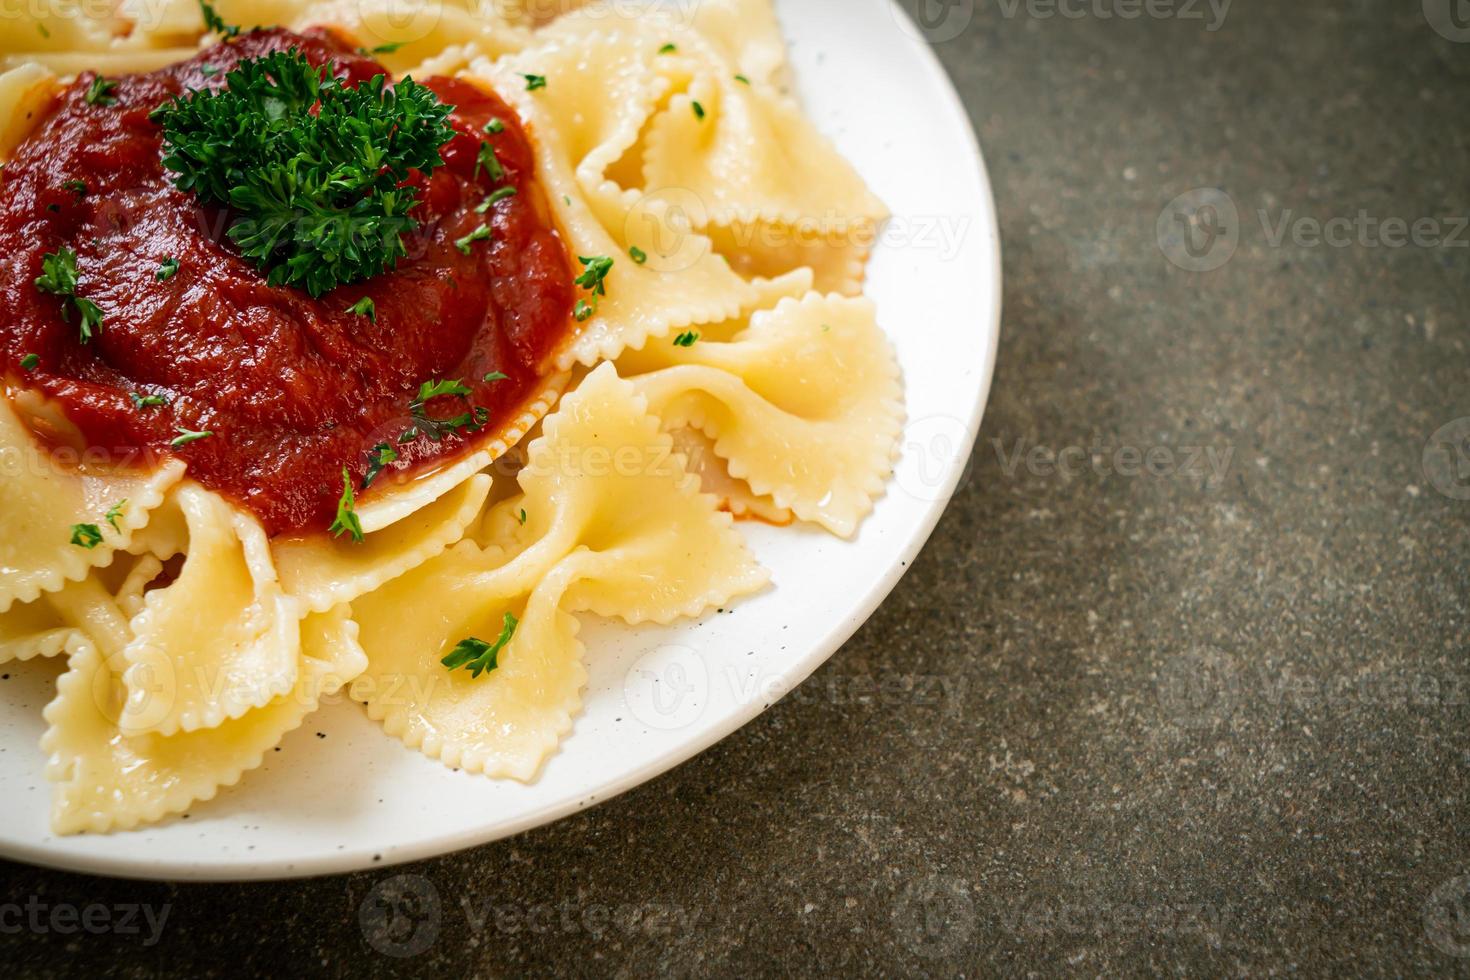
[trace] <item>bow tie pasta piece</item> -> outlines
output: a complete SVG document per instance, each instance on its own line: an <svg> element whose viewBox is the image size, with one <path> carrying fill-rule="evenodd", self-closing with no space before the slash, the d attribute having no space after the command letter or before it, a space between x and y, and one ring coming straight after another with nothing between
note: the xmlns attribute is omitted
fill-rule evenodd
<svg viewBox="0 0 1470 980"><path fill-rule="evenodd" d="M491 487L491 478L483 473L468 480L432 504L379 531L368 533L362 543L313 535L309 537L275 540L272 551L286 592L304 603L311 612L322 612L363 595L436 556L464 537L467 528L479 517Z"/></svg>
<svg viewBox="0 0 1470 980"><path fill-rule="evenodd" d="M685 427L675 429L670 433L676 451L685 458L687 469L699 475L704 493L714 495L720 502L720 507L738 519L747 518L778 526L788 526L796 518L789 509L777 506L771 497L756 495L745 482L730 476L726 463L714 450L714 441L699 430Z"/></svg>
<svg viewBox="0 0 1470 980"><path fill-rule="evenodd" d="M887 210L852 167L791 100L767 88L748 85L728 76L703 70L695 74L686 91L674 96L650 124L644 152L645 190L679 188L698 197L708 210L711 222L718 224L761 221L791 226L813 220L834 231L877 224L888 216Z"/></svg>
<svg viewBox="0 0 1470 980"><path fill-rule="evenodd" d="M586 679L574 612L585 610L635 623L693 616L763 587L768 580L712 497L702 494L640 397L607 364L592 372L546 421L520 477L523 495L498 504L485 527L512 531L517 539L484 549L469 540L353 604L370 666L352 691L389 733L451 766L524 780L532 778L570 726ZM507 612L519 621L492 670L475 678L466 670L447 670L439 661L466 639L493 642L505 627Z"/></svg>
<svg viewBox="0 0 1470 980"><path fill-rule="evenodd" d="M801 301L787 300L752 317L748 328L727 342L698 341L686 348L663 342L626 354L619 362L667 428L695 427L714 439L715 452L727 461L729 474L747 482L753 491L844 538L853 535L892 471L903 415L900 373L892 348L876 323L876 309L870 300L812 294Z"/></svg>
<svg viewBox="0 0 1470 980"><path fill-rule="evenodd" d="M17 603L0 616L0 665L13 660L24 661L40 656L47 657L62 653L66 642L84 623L68 614L87 605L85 597L98 595L99 591L111 595L124 616L132 616L141 611L144 588L163 571L163 564L152 555L134 556L121 553L111 565L94 571L81 581L69 583L60 591L44 594L29 603Z"/></svg>
<svg viewBox="0 0 1470 980"><path fill-rule="evenodd" d="M189 539L184 563L175 581L144 596L142 611L131 621L132 638L123 651L124 683L129 695L120 721L125 729L166 734L215 727L289 692L297 680L302 606L281 589L265 533L256 519L216 495L190 482L173 491L188 526ZM156 696L160 685L169 692L166 700Z"/></svg>
<svg viewBox="0 0 1470 980"><path fill-rule="evenodd" d="M57 696L44 711L49 727L40 744L48 756L46 774L53 784L52 830L61 834L129 829L187 810L194 801L212 799L220 787L235 785L246 771L259 766L265 753L320 703L362 672L366 660L356 640L356 628L342 607L327 614L309 616L301 626L301 660L294 687L265 706L210 728L170 735L130 734L118 727L127 695L119 671L127 665L115 641L77 633L69 645L69 670L59 679Z"/></svg>
<svg viewBox="0 0 1470 980"><path fill-rule="evenodd" d="M406 73L419 80L429 75L416 66L454 47L468 47L493 57L521 49L531 40L527 25L500 15L504 0L485 3L474 0L436 0L432 3L404 3L397 0L218 0L213 6L226 23L246 27L277 24L298 31L325 26L336 27L369 51L388 45L392 49L373 51L372 56L400 77ZM197 3L187 0L196 25L200 22Z"/></svg>
<svg viewBox="0 0 1470 980"><path fill-rule="evenodd" d="M570 381L570 374L562 373L542 380L540 389L524 402L519 412L498 425L497 429L476 434L470 444L475 448L474 452L450 464L401 482L397 481L391 470L383 472L368 492L358 495L357 513L364 532L371 534L404 519L463 485L472 477L511 452L555 405Z"/></svg>
<svg viewBox="0 0 1470 980"><path fill-rule="evenodd" d="M572 253L580 258L613 260L599 292L583 291L589 316L559 353L558 366L590 365L687 326L726 319L808 289L812 278L802 269L774 281L741 278L695 227L702 219L700 201L675 189L654 196L617 186L605 174L633 145L670 84L653 67L658 53L636 35L615 30L592 37L559 38L493 64L481 61L472 68L510 102L535 134L538 170L554 214ZM527 74L545 77L546 85L528 91Z"/></svg>
<svg viewBox="0 0 1470 980"><path fill-rule="evenodd" d="M786 46L773 8L769 0L702 0L692 11L692 26L704 37L719 48L724 56L727 74L738 75L754 85L785 85L787 81Z"/></svg>
<svg viewBox="0 0 1470 980"><path fill-rule="evenodd" d="M63 469L39 446L10 402L0 397L0 513L6 517L6 533L0 536L0 613L16 602L30 602L42 593L61 589L66 582L81 580L91 569L109 564L118 550L127 550L136 532L148 523L150 512L161 504L168 489L182 478L184 465L171 460L149 472L98 468L85 462L74 469Z"/></svg>

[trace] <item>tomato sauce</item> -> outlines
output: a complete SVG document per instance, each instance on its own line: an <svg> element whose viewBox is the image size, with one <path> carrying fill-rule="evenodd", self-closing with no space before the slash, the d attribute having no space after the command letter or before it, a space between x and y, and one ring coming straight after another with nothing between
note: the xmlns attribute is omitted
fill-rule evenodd
<svg viewBox="0 0 1470 980"><path fill-rule="evenodd" d="M409 254L387 273L313 297L295 287L273 287L225 236L232 216L176 189L161 164L162 129L148 114L185 90L221 87L236 62L292 47L356 85L386 71L327 33L264 29L157 72L117 78L113 105L87 103L90 73L56 96L50 111L5 166L0 194L0 372L57 400L90 445L123 456L173 455L187 461L189 477L254 511L271 534L324 530L335 515L345 465L359 487L375 443L391 443L401 457L360 500L391 480L467 451L474 435L396 442L412 424L409 405L424 380L458 379L473 390L468 400L450 396L429 402L429 415L444 419L480 406L489 412L484 433L515 412L546 374L551 353L573 326L574 272L535 179L533 149L514 111L493 94L461 80L419 79L455 110L449 119L457 135L440 150L446 164L428 177L416 174L418 229L404 237ZM65 247L77 253L78 295L97 303L105 317L97 338L82 344L76 314L64 319L62 299L35 288L45 254ZM493 183L476 162L482 140L493 145L506 177ZM494 234L463 255L454 242L488 222ZM502 185L518 190L480 215L474 209ZM349 310L365 296L373 300L377 322ZM213 432L209 437L173 448L180 430ZM161 282L157 272L170 257L178 259L178 272ZM165 398L163 407L138 407L132 395ZM483 127L497 117L504 130L488 135Z"/></svg>

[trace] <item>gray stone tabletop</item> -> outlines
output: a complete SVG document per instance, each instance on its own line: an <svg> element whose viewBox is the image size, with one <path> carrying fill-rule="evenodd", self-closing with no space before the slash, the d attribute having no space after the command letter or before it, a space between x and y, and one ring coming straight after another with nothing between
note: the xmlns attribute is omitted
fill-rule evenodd
<svg viewBox="0 0 1470 980"><path fill-rule="evenodd" d="M407 867L306 882L225 886L141 885L4 865L0 904L169 906L158 931L68 936L0 915L0 958L11 975L523 974L675 975L1470 974L1470 101L1470 5L1460 0L934 0L926 22L979 132L992 173L1006 251L1004 332L993 394L970 473L920 560L868 625L810 681L749 726L686 765L596 809L515 839ZM404 887L439 896L435 929L389 934L371 911L384 892Z"/></svg>

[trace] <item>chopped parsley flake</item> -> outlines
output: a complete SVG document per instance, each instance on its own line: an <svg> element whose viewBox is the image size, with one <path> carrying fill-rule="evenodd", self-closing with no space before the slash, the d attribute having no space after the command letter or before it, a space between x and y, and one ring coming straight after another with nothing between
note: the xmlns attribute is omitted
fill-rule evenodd
<svg viewBox="0 0 1470 980"><path fill-rule="evenodd" d="M79 314L81 343L88 343L102 326L103 316L99 307L91 301L76 295L78 270L76 252L64 247L55 253L44 253L42 262L43 274L33 282L40 291L59 296L64 300L62 310L63 319L69 321L72 310Z"/></svg>
<svg viewBox="0 0 1470 980"><path fill-rule="evenodd" d="M673 43L667 43L659 49L659 54L665 54L677 52L677 45Z"/></svg>
<svg viewBox="0 0 1470 980"><path fill-rule="evenodd" d="M508 611L504 616L501 634L493 644L471 637L461 641L440 663L451 671L464 667L470 670L473 678L477 679L483 673L495 670L498 665L498 655L511 641L518 625L518 619Z"/></svg>
<svg viewBox="0 0 1470 980"><path fill-rule="evenodd" d="M116 105L117 100L114 94L118 83L107 79L99 75L92 79L84 98L88 104L105 106L109 107Z"/></svg>
<svg viewBox="0 0 1470 980"><path fill-rule="evenodd" d="M489 120L484 127L484 131L489 134L499 134L505 131L505 125L502 119L497 117Z"/></svg>
<svg viewBox="0 0 1470 980"><path fill-rule="evenodd" d="M213 65L209 64L201 65L201 73L206 77L213 77L219 74L220 69Z"/></svg>
<svg viewBox="0 0 1470 980"><path fill-rule="evenodd" d="M364 55L369 55L390 54L399 50L407 42L399 41L386 43L370 48L358 48L358 53Z"/></svg>
<svg viewBox="0 0 1470 980"><path fill-rule="evenodd" d="M389 443L377 443L367 453L369 464L360 487L363 491L367 490L382 470L399 459L399 454Z"/></svg>
<svg viewBox="0 0 1470 980"><path fill-rule="evenodd" d="M355 543L363 543L364 535L360 520L355 512L355 498L348 468L342 467L343 493L339 501L336 518L328 530L335 539L345 533L349 534Z"/></svg>
<svg viewBox="0 0 1470 980"><path fill-rule="evenodd" d="M699 339L699 334L693 331L687 331L678 335L673 342L675 346L686 348L692 347Z"/></svg>
<svg viewBox="0 0 1470 980"><path fill-rule="evenodd" d="M130 392L129 397L135 408L140 410L148 408L157 408L166 406L168 403L164 397L156 395L142 395L136 392Z"/></svg>
<svg viewBox="0 0 1470 980"><path fill-rule="evenodd" d="M579 299L575 305L574 310L574 317L577 322L586 322L594 314L595 310L593 306L585 300Z"/></svg>
<svg viewBox="0 0 1470 980"><path fill-rule="evenodd" d="M211 437L214 433L209 430L193 431L180 427L175 430L179 434L169 443L172 448L180 448L194 442Z"/></svg>
<svg viewBox="0 0 1470 980"><path fill-rule="evenodd" d="M180 267L180 261L175 257L169 256L161 263L156 273L156 277L157 281L162 282L166 281L174 276L178 271Z"/></svg>
<svg viewBox="0 0 1470 980"><path fill-rule="evenodd" d="M49 29L42 23L37 23L37 27L38 31L43 38L49 39L51 36Z"/></svg>
<svg viewBox="0 0 1470 980"><path fill-rule="evenodd" d="M477 407L459 415L448 418L431 417L427 412L427 403L432 399L449 396L468 398L473 392L458 379L423 382L417 395L410 403L410 415L415 423L399 436L399 444L411 442L422 435L437 443L462 431L477 432L489 418L488 409Z"/></svg>
<svg viewBox="0 0 1470 980"><path fill-rule="evenodd" d="M362 316L368 317L372 322L376 323L376 313L374 300L370 297L364 297L347 309L347 312Z"/></svg>
<svg viewBox="0 0 1470 980"><path fill-rule="evenodd" d="M636 246L629 247L629 253L634 262L641 265L647 262L647 254L640 248Z"/></svg>
<svg viewBox="0 0 1470 980"><path fill-rule="evenodd" d="M80 197L84 197L88 191L88 186L84 180L70 180L63 183L62 187L75 193Z"/></svg>
<svg viewBox="0 0 1470 980"><path fill-rule="evenodd" d="M526 524L528 517L526 510L522 507L518 513L518 521L523 526Z"/></svg>
<svg viewBox="0 0 1470 980"><path fill-rule="evenodd" d="M88 550L95 549L103 540L102 533L97 524L72 524L70 543Z"/></svg>
<svg viewBox="0 0 1470 980"><path fill-rule="evenodd" d="M40 360L39 356L35 354L28 354L21 359L20 364L21 369L27 372L33 371L39 366Z"/></svg>
<svg viewBox="0 0 1470 980"><path fill-rule="evenodd" d="M749 78L742 74L738 74L734 76L736 81L749 86L751 83Z"/></svg>
<svg viewBox="0 0 1470 980"><path fill-rule="evenodd" d="M484 214L497 202L516 195L517 191L516 187L503 187L498 189L491 194L479 205L475 209L477 213Z"/></svg>
<svg viewBox="0 0 1470 980"><path fill-rule="evenodd" d="M490 179L495 182L503 180L505 176L505 171L497 156L494 148L488 143L482 142L478 153L474 175L478 176L479 170L483 167Z"/></svg>
<svg viewBox="0 0 1470 980"><path fill-rule="evenodd" d="M439 149L455 135L446 118L453 109L429 90L406 77L390 87L384 74L354 86L308 61L297 49L242 60L227 76L223 88L190 91L161 105L149 116L163 128L163 163L174 185L210 206L228 206L233 217L226 234L245 258L267 274L267 285L298 287L317 298L341 284L362 281L395 267L408 251L403 237L419 226L410 215L420 196L416 188L404 184L415 170L427 176L444 163Z"/></svg>
<svg viewBox="0 0 1470 980"><path fill-rule="evenodd" d="M699 101L692 101L691 105L696 119L703 121L706 117L706 111Z"/></svg>
<svg viewBox="0 0 1470 980"><path fill-rule="evenodd" d="M605 281L606 277L613 267L614 259L605 256L591 257L579 257L579 262L585 267L585 271L575 280L576 284L598 296L606 295Z"/></svg>
<svg viewBox="0 0 1470 980"><path fill-rule="evenodd" d="M237 26L226 24L210 4L201 0L200 5L206 30L226 38L233 38L239 36L241 29Z"/></svg>
<svg viewBox="0 0 1470 980"><path fill-rule="evenodd" d="M473 243L491 238L493 233L489 225L481 225L472 232L456 240L454 244L459 251L466 255L470 254Z"/></svg>
<svg viewBox="0 0 1470 980"><path fill-rule="evenodd" d="M490 383L502 380L507 380L508 376L502 372L498 371L485 374L482 380L487 383Z"/></svg>
<svg viewBox="0 0 1470 980"><path fill-rule="evenodd" d="M533 74L522 73L527 82L526 91L532 91L547 88L547 80L545 76Z"/></svg>
<svg viewBox="0 0 1470 980"><path fill-rule="evenodd" d="M121 530L117 522L122 515L129 502L128 498L124 498L110 508L105 515L105 519L112 527L116 532Z"/></svg>

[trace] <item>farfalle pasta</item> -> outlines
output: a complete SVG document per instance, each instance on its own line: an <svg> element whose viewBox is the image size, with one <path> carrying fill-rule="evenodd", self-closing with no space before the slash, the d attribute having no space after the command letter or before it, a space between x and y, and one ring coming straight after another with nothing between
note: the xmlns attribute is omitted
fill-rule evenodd
<svg viewBox="0 0 1470 980"><path fill-rule="evenodd" d="M17 302L0 320L0 663L64 660L42 742L57 834L125 830L167 819L235 784L326 698L348 697L394 738L447 766L495 778L535 780L575 728L595 650L578 639L583 616L656 624L691 621L772 586L738 521L808 522L844 538L856 534L890 476L903 415L899 367L861 282L884 206L793 101L780 30L767 0L706 0L686 10L631 16L614 4L433 3L417 8L353 0L133 4L84 13L56 0L0 24L0 279Z"/></svg>

